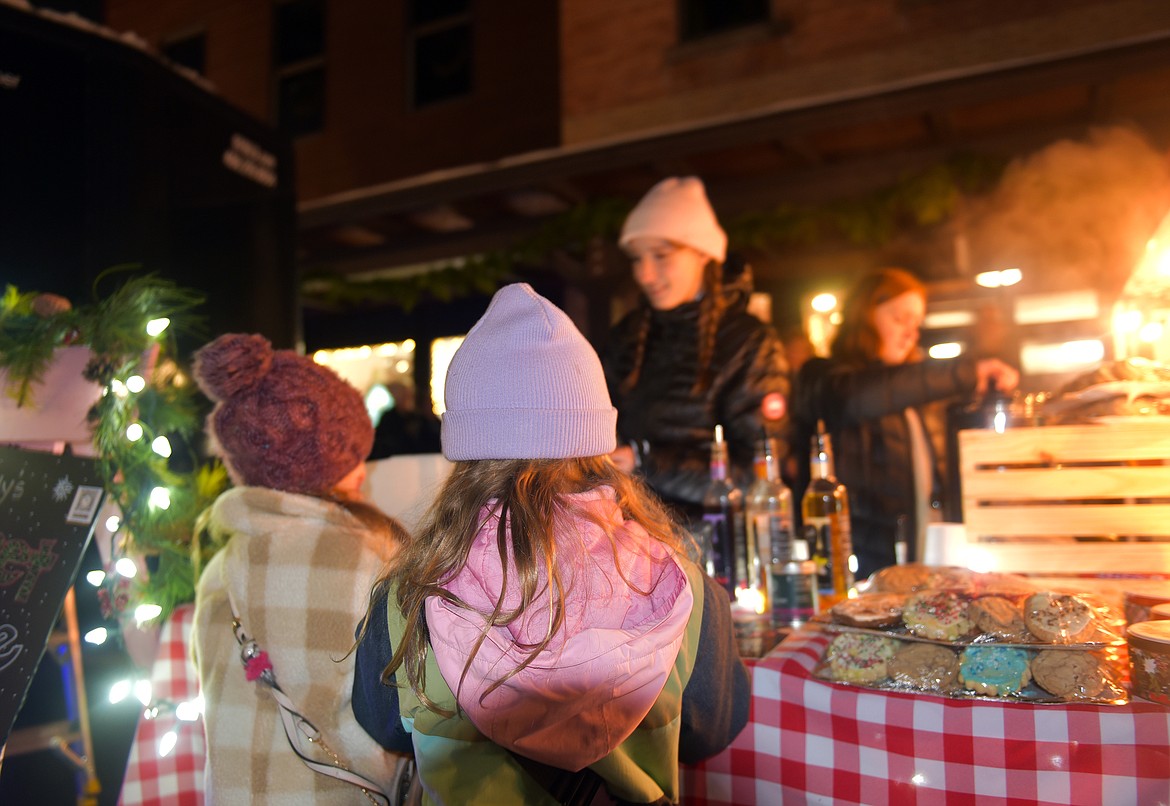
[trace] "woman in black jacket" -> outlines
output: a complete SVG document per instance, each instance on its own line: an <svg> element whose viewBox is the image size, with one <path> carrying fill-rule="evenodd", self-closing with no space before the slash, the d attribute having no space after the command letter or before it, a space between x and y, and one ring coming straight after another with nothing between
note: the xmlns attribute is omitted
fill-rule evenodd
<svg viewBox="0 0 1170 806"><path fill-rule="evenodd" d="M1018 383L1017 371L997 359L922 360L917 347L920 327L926 309L926 289L913 275L898 269L885 269L863 276L848 293L842 307L843 320L832 344L830 358L813 358L803 365L795 385L792 415L804 446L821 418L832 438L837 478L848 488L853 543L859 579L895 562L895 543L898 517L906 517L909 560L914 561L928 522L940 519L941 465L923 418L924 405L958 396L984 393L992 379L1000 390L1012 391ZM807 483L807 467L802 463L804 473L797 496Z"/></svg>
<svg viewBox="0 0 1170 806"><path fill-rule="evenodd" d="M725 263L727 239L706 197L702 182L694 177L666 179L654 186L631 212L624 225L619 242L631 259L633 276L643 293L643 303L612 328L603 361L610 393L618 412L619 448L612 457L619 466L640 471L651 488L686 517L698 517L709 478L710 445L716 424L723 426L735 480L742 485L750 484L754 445L768 427L769 436L784 437L789 383L783 347L774 329L746 310L752 289L750 270L742 264Z"/></svg>

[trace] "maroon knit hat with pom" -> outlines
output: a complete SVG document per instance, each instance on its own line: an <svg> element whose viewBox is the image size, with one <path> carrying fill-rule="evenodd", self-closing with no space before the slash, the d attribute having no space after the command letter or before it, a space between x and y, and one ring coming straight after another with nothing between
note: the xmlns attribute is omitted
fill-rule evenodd
<svg viewBox="0 0 1170 806"><path fill-rule="evenodd" d="M224 334L195 353L194 374L201 389L216 405L207 420L207 430L234 483L306 494L324 494L368 457L373 441L373 427L358 391L331 370L289 350L274 351L269 341L258 334Z"/></svg>

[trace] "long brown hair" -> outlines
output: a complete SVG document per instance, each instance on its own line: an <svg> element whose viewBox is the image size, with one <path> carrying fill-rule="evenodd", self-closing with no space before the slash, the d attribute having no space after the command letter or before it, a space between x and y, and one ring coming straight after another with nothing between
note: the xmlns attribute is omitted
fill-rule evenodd
<svg viewBox="0 0 1170 806"><path fill-rule="evenodd" d="M831 357L844 363L858 365L869 363L878 357L881 347L881 340L874 324L873 313L876 307L904 293L911 291L926 295L925 285L909 272L896 268L886 268L874 271L860 278L848 292L842 306L842 322L832 343L830 350Z"/></svg>
<svg viewBox="0 0 1170 806"><path fill-rule="evenodd" d="M718 261L712 260L705 264L702 285L703 292L699 305L698 338L698 369L692 393L697 395L705 393L710 387L714 374L713 360L719 325L728 304L722 289L722 266ZM643 296L632 368L620 385L621 392L627 393L637 386L644 360L646 345L651 325L653 310Z"/></svg>
<svg viewBox="0 0 1170 806"><path fill-rule="evenodd" d="M514 609L504 609L507 575L478 642L471 648L463 677L491 627L508 625L520 618L527 606L548 590L551 617L548 630L538 644L520 647L529 651L523 662L485 690L484 697L529 665L563 626L566 582L558 569L558 528L569 518L585 518L597 525L614 541L614 525L601 521L587 510L575 509L568 496L602 487L611 487L623 517L644 526L651 537L681 554L684 536L659 502L639 480L617 469L606 455L590 458L531 460L482 460L457 462L413 538L400 553L393 566L375 586L370 608L385 582L396 584L398 607L405 620L405 634L381 676L384 683L400 668L404 668L407 682L429 709L447 714L425 695L425 670L428 640L424 606L427 598L436 596L461 608L469 606L443 588L443 583L465 566L473 542L486 521L485 511L500 518L495 540L502 567L514 564L520 589L520 604ZM547 581L547 589L540 581L541 572ZM626 583L637 589L623 573Z"/></svg>

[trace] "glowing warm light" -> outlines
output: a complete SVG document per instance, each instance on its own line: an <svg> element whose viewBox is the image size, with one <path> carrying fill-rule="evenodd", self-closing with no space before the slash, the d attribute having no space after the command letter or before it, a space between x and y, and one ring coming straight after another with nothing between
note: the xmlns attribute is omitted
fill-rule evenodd
<svg viewBox="0 0 1170 806"><path fill-rule="evenodd" d="M197 721L203 713L204 709L204 697L201 695L194 699L178 703L175 710L175 716L182 721Z"/></svg>
<svg viewBox="0 0 1170 806"><path fill-rule="evenodd" d="M126 438L132 442L136 442L143 437L143 429L140 423L131 423L126 430Z"/></svg>
<svg viewBox="0 0 1170 806"><path fill-rule="evenodd" d="M401 343L401 350L408 353L414 351L416 347L416 342L412 339L407 339Z"/></svg>
<svg viewBox="0 0 1170 806"><path fill-rule="evenodd" d="M133 560L128 557L122 557L116 561L114 568L118 574L126 578L134 578L138 571L137 567Z"/></svg>
<svg viewBox="0 0 1170 806"><path fill-rule="evenodd" d="M110 388L116 396L123 398L127 396L128 392L127 388L123 382L117 379L113 379L110 383Z"/></svg>
<svg viewBox="0 0 1170 806"><path fill-rule="evenodd" d="M85 633L84 638L85 642L95 645L101 645L107 640L108 632L105 627L98 627Z"/></svg>
<svg viewBox="0 0 1170 806"><path fill-rule="evenodd" d="M993 555L985 549L972 545L968 545L965 551L965 563L966 567L973 571L981 573L986 573L994 571L997 567L997 563Z"/></svg>
<svg viewBox="0 0 1170 806"><path fill-rule="evenodd" d="M463 341L463 336L437 338L431 342L431 360L430 393L433 404L433 410L436 415L442 415L445 410L444 385L447 369L452 357Z"/></svg>
<svg viewBox="0 0 1170 806"><path fill-rule="evenodd" d="M152 443L152 450L157 454L165 458L172 456L172 448L166 436L158 436Z"/></svg>
<svg viewBox="0 0 1170 806"><path fill-rule="evenodd" d="M753 613L762 614L766 612L766 606L765 598L762 592L755 588L748 587L736 589L736 599L739 606Z"/></svg>
<svg viewBox="0 0 1170 806"><path fill-rule="evenodd" d="M1063 343L1060 348L1062 355L1071 362L1080 363L1090 363L1102 360L1104 356L1104 344L1099 340L1091 340L1076 340Z"/></svg>
<svg viewBox="0 0 1170 806"><path fill-rule="evenodd" d="M108 698L111 704L116 704L121 702L129 696L132 690L132 685L131 681L127 679L116 681L111 687L108 696Z"/></svg>
<svg viewBox="0 0 1170 806"><path fill-rule="evenodd" d="M158 604L146 603L137 606L134 611L134 615L136 622L139 626L158 617L161 613L162 609Z"/></svg>
<svg viewBox="0 0 1170 806"><path fill-rule="evenodd" d="M392 357L396 355L399 348L396 343L383 343L375 348L376 355L383 357Z"/></svg>
<svg viewBox="0 0 1170 806"><path fill-rule="evenodd" d="M161 487L155 487L151 490L148 501L151 507L165 510L169 508L171 503L170 492L168 488L159 486Z"/></svg>
<svg viewBox="0 0 1170 806"><path fill-rule="evenodd" d="M813 310L822 313L826 313L835 309L837 305L837 300L836 296L830 293L824 292L814 296L810 303Z"/></svg>
<svg viewBox="0 0 1170 806"><path fill-rule="evenodd" d="M133 693L135 697L144 707L150 704L152 696L152 685L149 679L138 679L133 684Z"/></svg>
<svg viewBox="0 0 1170 806"><path fill-rule="evenodd" d="M99 569L88 572L86 576L87 581L94 587L99 587L104 583L106 575L104 571Z"/></svg>
<svg viewBox="0 0 1170 806"><path fill-rule="evenodd" d="M842 313L839 311L833 311L829 316L829 320L832 325L838 326L842 323L843 319Z"/></svg>
<svg viewBox="0 0 1170 806"><path fill-rule="evenodd" d="M323 350L318 350L313 355L314 362L319 364L326 365L330 363L330 355L329 351Z"/></svg>
<svg viewBox="0 0 1170 806"><path fill-rule="evenodd" d="M967 310L956 310L954 311L942 311L928 312L925 316L921 328L925 330L963 327L972 325L975 320L973 313Z"/></svg>
<svg viewBox="0 0 1170 806"><path fill-rule="evenodd" d="M121 524L121 520L119 516L115 515L112 515L107 518L104 525L108 532L113 533L119 529Z"/></svg>
<svg viewBox="0 0 1170 806"><path fill-rule="evenodd" d="M166 757L173 751L177 743L177 733L173 730L169 730L159 739L158 746L158 752L160 757Z"/></svg>
<svg viewBox="0 0 1170 806"><path fill-rule="evenodd" d="M368 345L364 345L356 349L356 360L367 360L372 354L372 348Z"/></svg>
<svg viewBox="0 0 1170 806"><path fill-rule="evenodd" d="M1141 342L1152 343L1158 341L1162 337L1164 330L1164 325L1160 322L1148 322L1142 326L1138 332L1138 337Z"/></svg>
<svg viewBox="0 0 1170 806"><path fill-rule="evenodd" d="M127 378L125 384L127 389L131 392L136 394L142 391L146 385L145 379L139 375L134 375Z"/></svg>
<svg viewBox="0 0 1170 806"><path fill-rule="evenodd" d="M1142 324L1143 320L1143 313L1139 310L1125 310L1117 313L1114 318L1114 328L1118 331L1124 333L1133 333L1138 331Z"/></svg>
<svg viewBox="0 0 1170 806"><path fill-rule="evenodd" d="M1008 268L1010 269L988 271L977 274L974 279L977 285L988 288L1008 287L1019 283L1022 279L1022 271L1017 268Z"/></svg>
<svg viewBox="0 0 1170 806"><path fill-rule="evenodd" d="M1157 259L1156 264L1156 272L1159 276L1166 277L1170 277L1170 250L1166 250L1161 253Z"/></svg>
<svg viewBox="0 0 1170 806"><path fill-rule="evenodd" d="M411 365L409 361L405 360L400 360L396 362L395 367L396 371L401 374L406 374L410 369Z"/></svg>
<svg viewBox="0 0 1170 806"><path fill-rule="evenodd" d="M962 344L955 342L948 342L934 345L929 348L928 354L931 358L938 359L946 359L958 357L963 350Z"/></svg>
<svg viewBox="0 0 1170 806"><path fill-rule="evenodd" d="M165 317L149 320L146 326L146 331L149 336L156 337L166 330L170 323L170 319Z"/></svg>

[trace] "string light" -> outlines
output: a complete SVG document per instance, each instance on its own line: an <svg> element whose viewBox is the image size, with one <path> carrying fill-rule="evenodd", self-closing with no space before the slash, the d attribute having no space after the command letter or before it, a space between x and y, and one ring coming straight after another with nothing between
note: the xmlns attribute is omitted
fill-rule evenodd
<svg viewBox="0 0 1170 806"><path fill-rule="evenodd" d="M138 374L128 377L125 383L126 388L132 393L136 394L144 390L146 383L144 378Z"/></svg>
<svg viewBox="0 0 1170 806"><path fill-rule="evenodd" d="M171 503L170 490L165 487L158 486L152 489L149 496L149 503L151 507L165 510L169 508Z"/></svg>
<svg viewBox="0 0 1170 806"><path fill-rule="evenodd" d="M138 423L136 422L129 425L126 430L126 436L129 441L136 442L143 437L143 427Z"/></svg>
<svg viewBox="0 0 1170 806"><path fill-rule="evenodd" d="M122 557L117 560L115 564L115 571L122 576L130 579L136 576L138 570L133 560L128 557Z"/></svg>
<svg viewBox="0 0 1170 806"><path fill-rule="evenodd" d="M148 320L145 330L149 336L156 337L166 330L170 323L170 319L165 317Z"/></svg>
<svg viewBox="0 0 1170 806"><path fill-rule="evenodd" d="M159 436L154 439L152 443L152 450L157 454L165 458L169 458L172 454L172 448L166 436Z"/></svg>
<svg viewBox="0 0 1170 806"><path fill-rule="evenodd" d="M186 721L196 721L202 716L204 708L204 699L202 695L198 695L195 699L181 702L176 706L175 715L179 720Z"/></svg>
<svg viewBox="0 0 1170 806"><path fill-rule="evenodd" d="M99 627L86 632L83 639L88 643L95 645L99 645L104 644L108 637L108 630L104 627Z"/></svg>
<svg viewBox="0 0 1170 806"><path fill-rule="evenodd" d="M110 383L109 389L118 397L123 398L127 396L128 392L127 388L123 382L117 379L113 379Z"/></svg>
<svg viewBox="0 0 1170 806"><path fill-rule="evenodd" d="M99 587L104 583L106 575L103 570L98 569L88 572L86 576L87 581L94 587Z"/></svg>
<svg viewBox="0 0 1170 806"><path fill-rule="evenodd" d="M111 704L118 704L127 698L130 694L132 690L132 685L131 681L127 679L116 681L111 687L108 696L108 698Z"/></svg>
<svg viewBox="0 0 1170 806"><path fill-rule="evenodd" d="M120 517L116 515L110 515L105 522L105 527L108 532L113 533L117 531L120 527L121 523Z"/></svg>
<svg viewBox="0 0 1170 806"><path fill-rule="evenodd" d="M150 603L145 603L137 606L134 612L136 623L139 626L158 617L161 613L162 609L159 605Z"/></svg>
<svg viewBox="0 0 1170 806"><path fill-rule="evenodd" d="M837 300L834 294L826 293L820 293L814 296L810 303L813 310L822 313L826 313L832 311L837 305Z"/></svg>

